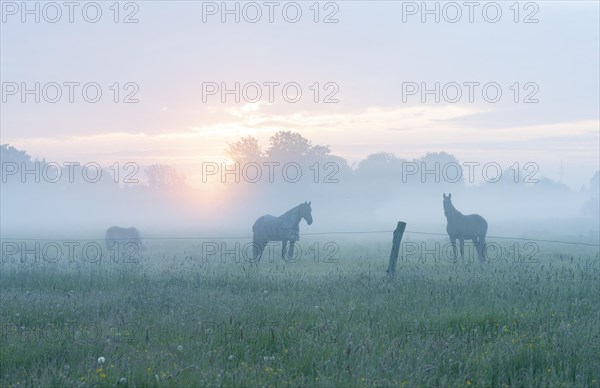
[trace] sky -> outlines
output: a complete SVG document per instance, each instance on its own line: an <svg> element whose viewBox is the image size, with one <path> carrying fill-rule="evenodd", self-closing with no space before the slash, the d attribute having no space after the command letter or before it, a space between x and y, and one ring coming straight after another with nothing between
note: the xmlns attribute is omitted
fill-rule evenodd
<svg viewBox="0 0 600 388"><path fill-rule="evenodd" d="M374 152L389 152L404 158L418 158L428 152L449 152L463 162L496 162L506 169L517 163L537 163L540 175L559 180L577 190L588 182L600 164L599 2L594 1L572 2L475 2L471 9L462 2L426 2L427 14L422 2L227 2L225 13L222 2L172 1L104 2L77 2L72 10L62 2L2 2L0 75L2 80L1 141L48 161L111 164L128 161L169 164L188 176L188 182L198 186L200 163L226 161L226 145L250 134L267 147L270 136L281 129L298 132L316 144L329 145L333 153L347 159L352 166ZM235 90L236 81L239 85L239 103L234 93L224 94L223 89Z"/></svg>

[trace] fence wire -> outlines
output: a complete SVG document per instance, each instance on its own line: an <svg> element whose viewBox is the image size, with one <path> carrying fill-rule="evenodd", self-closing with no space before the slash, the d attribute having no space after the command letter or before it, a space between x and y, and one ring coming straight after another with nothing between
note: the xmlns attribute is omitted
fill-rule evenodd
<svg viewBox="0 0 600 388"><path fill-rule="evenodd" d="M521 237L497 236L487 235L485 239L496 239L513 240L535 242L540 242L593 247L600 248L600 244L544 239L525 238ZM236 240L252 239L252 236L226 236L212 237L194 236L172 237L151 236L147 237L141 237L145 240L229 240L238 239ZM394 230L385 230L383 231L345 231L323 232L301 233L300 236L338 235L374 234L392 234ZM56 241L61 239L48 239L26 238L2 237L0 235L0 240L35 241ZM447 234L430 232L415 231L405 230L404 234L428 235L433 236L447 236ZM79 240L96 241L101 241L105 238L90 238L88 239L82 238Z"/></svg>

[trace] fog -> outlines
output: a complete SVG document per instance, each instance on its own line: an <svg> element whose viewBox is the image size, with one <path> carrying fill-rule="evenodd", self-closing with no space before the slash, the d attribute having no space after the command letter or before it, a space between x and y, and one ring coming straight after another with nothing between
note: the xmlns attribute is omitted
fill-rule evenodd
<svg viewBox="0 0 600 388"><path fill-rule="evenodd" d="M305 201L311 201L314 223L309 227L303 220L300 225L300 233L324 233L344 231L392 231L398 221L407 222L407 231L445 234L446 221L442 206L442 194L451 193L454 206L464 214L481 214L489 223L488 236L543 238L567 237L578 241L597 242L599 225L598 172L591 178L589 184L577 190L543 177L534 166L518 166L499 170L500 165L489 166L478 182L470 182L477 168L460 161L459 156L442 152L430 153L419 159L407 160L398 155L380 153L371 155L351 168L343 158L333 155L328 147L314 146L299 134L279 132L280 142L265 150L248 143L250 137L230 146L229 153L235 163L225 165L214 163L197 166L203 182L199 185L189 185L188 178L167 165L131 165L118 167L94 165L66 166L33 158L24 150L18 150L8 145L2 145L1 227L3 238L103 238L105 230L113 225L138 227L146 237L208 237L251 236L253 222L263 214L279 215Z"/></svg>

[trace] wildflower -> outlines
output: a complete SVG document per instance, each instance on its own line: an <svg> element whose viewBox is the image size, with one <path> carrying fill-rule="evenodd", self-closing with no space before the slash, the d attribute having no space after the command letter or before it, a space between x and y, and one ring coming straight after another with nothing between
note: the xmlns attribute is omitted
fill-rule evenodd
<svg viewBox="0 0 600 388"><path fill-rule="evenodd" d="M97 361L99 364L103 364L105 362L105 358L101 356L97 359Z"/></svg>
<svg viewBox="0 0 600 388"><path fill-rule="evenodd" d="M183 346L181 345L180 345L177 347L179 351L182 351L183 350Z"/></svg>
<svg viewBox="0 0 600 388"><path fill-rule="evenodd" d="M100 378L104 379L106 378L106 374L103 371L102 367L101 367L97 369L96 372Z"/></svg>
<svg viewBox="0 0 600 388"><path fill-rule="evenodd" d="M229 355L228 359L229 361L233 361L235 357L233 356L235 355Z"/></svg>
<svg viewBox="0 0 600 388"><path fill-rule="evenodd" d="M126 378L122 377L121 379L120 377L119 384L126 384L127 381Z"/></svg>

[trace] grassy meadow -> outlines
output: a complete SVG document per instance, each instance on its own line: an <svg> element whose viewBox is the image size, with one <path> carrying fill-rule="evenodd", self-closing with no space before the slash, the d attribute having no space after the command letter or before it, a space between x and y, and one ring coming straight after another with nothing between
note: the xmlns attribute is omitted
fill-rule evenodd
<svg viewBox="0 0 600 388"><path fill-rule="evenodd" d="M492 262L481 264L471 256L455 263L444 253L445 240L421 242L406 240L394 279L386 275L392 233L379 236L326 236L319 240L302 237L299 256L293 262L279 260L279 247L274 243L258 266L250 265L243 252L248 241L149 240L143 253L100 258L82 249L83 241L67 255L68 244L59 243L63 252L43 240L39 251L24 256L4 246L0 277L0 312L2 328L0 347L0 386L140 387L225 386L253 387L320 386L326 387L417 386L600 386L600 261L597 247L539 243L497 241L502 253Z"/></svg>

